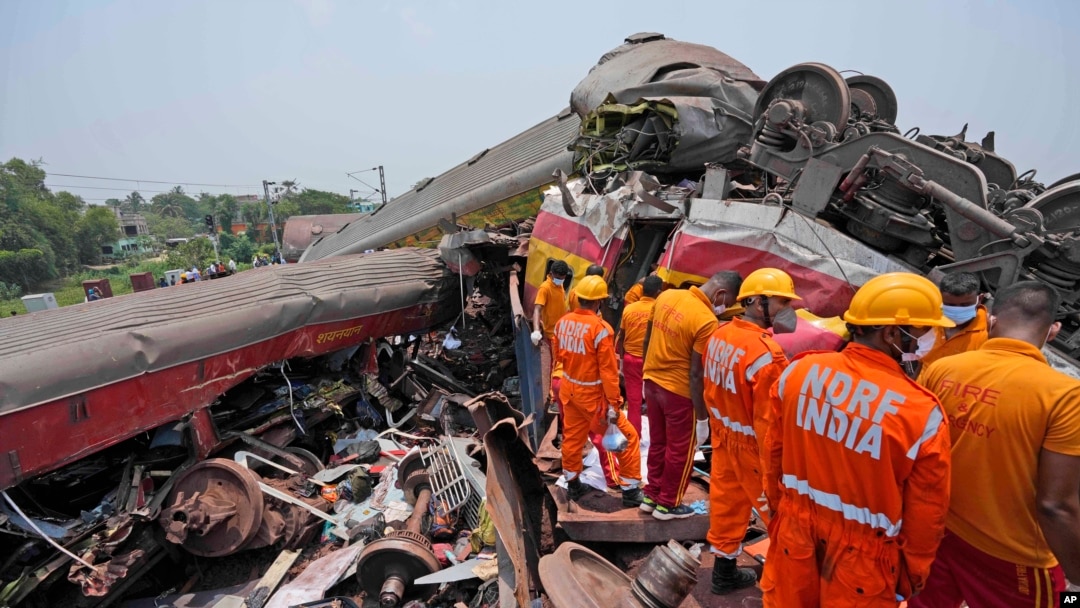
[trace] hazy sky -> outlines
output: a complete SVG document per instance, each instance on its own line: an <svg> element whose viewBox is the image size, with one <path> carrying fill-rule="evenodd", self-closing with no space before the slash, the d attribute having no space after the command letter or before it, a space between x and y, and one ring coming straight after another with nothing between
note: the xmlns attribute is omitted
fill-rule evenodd
<svg viewBox="0 0 1080 608"><path fill-rule="evenodd" d="M1023 171L1035 167L1044 183L1080 171L1080 35L1080 3L1072 0L783 2L714 0L698 2L561 2L473 1L383 2L316 0L77 0L0 0L0 158L44 159L48 172L135 179L246 185L295 177L303 185L347 194L350 188L371 191L344 174L384 164L390 196L400 194L421 178L438 174L565 108L571 90L602 54L636 31L655 31L677 39L711 45L741 61L766 80L790 65L813 60L878 76L890 82L899 97L901 131L919 125L923 133L954 134L969 121L969 139L978 141L987 130L997 130L997 150ZM148 197L167 186L49 176L48 184L120 188L114 191L60 187L99 201L139 187ZM262 187L219 188L191 186L187 191L258 193ZM377 187L377 173L357 175Z"/></svg>

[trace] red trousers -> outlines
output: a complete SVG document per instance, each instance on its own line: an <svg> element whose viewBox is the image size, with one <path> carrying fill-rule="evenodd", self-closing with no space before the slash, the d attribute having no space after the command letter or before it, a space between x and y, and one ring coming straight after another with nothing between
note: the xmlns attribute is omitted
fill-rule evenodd
<svg viewBox="0 0 1080 608"><path fill-rule="evenodd" d="M598 451L600 463L602 468L607 486L613 488L620 486L620 470L617 458L605 450L602 443L603 435L590 429L588 438ZM551 377L551 389L556 397L556 402L559 409L561 422L565 425L566 413L565 404L559 392L562 377ZM563 430L565 442L565 427Z"/></svg>
<svg viewBox="0 0 1080 608"><path fill-rule="evenodd" d="M641 434L641 408L643 397L643 383L642 378L643 358L624 352L623 359L623 375L626 392L627 416L632 426Z"/></svg>
<svg viewBox="0 0 1080 608"><path fill-rule="evenodd" d="M908 602L909 608L959 608L964 601L974 608L988 608L1056 607L1059 593L1065 590L1064 574L1060 566L1047 569L1020 565L996 558L982 552L946 529L924 590Z"/></svg>
<svg viewBox="0 0 1080 608"><path fill-rule="evenodd" d="M673 508L681 504L692 471L695 448L695 419L692 401L688 398L669 391L650 380L645 380L644 385L645 398L648 403L647 417L650 423L650 443L648 455L648 482L644 493L662 507Z"/></svg>

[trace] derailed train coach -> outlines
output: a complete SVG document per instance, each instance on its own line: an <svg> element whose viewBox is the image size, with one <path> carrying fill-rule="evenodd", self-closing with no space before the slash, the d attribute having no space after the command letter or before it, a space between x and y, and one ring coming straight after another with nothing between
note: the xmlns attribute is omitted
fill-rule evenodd
<svg viewBox="0 0 1080 608"><path fill-rule="evenodd" d="M315 382L317 369L337 369L336 377L359 376L372 370L379 338L416 334L446 321L458 311L444 304L459 301L460 282L432 250L401 249L360 256L345 256L310 264L265 267L220 280L186 284L7 319L0 340L0 503L0 605L18 605L27 598L48 605L46 590L65 575L88 598L103 598L131 582L165 555L153 532L159 522L173 541L198 555L223 555L247 547L300 541L317 520L304 509L285 504L252 517L250 505L207 499L207 487L225 480L243 488L255 484L230 464L206 467L208 456L246 450L291 469L312 473L322 465L310 451L289 446L300 439L317 439L322 423L340 419L340 405L357 394L343 383ZM173 486L181 478L202 483L195 496ZM247 531L227 520L247 516ZM163 511L172 521L155 522ZM201 468L201 474L180 475Z"/></svg>
<svg viewBox="0 0 1080 608"><path fill-rule="evenodd" d="M613 294L611 309L619 309L622 295L652 270L674 288L701 283L718 270L736 270L743 274L766 265L787 270L799 283L806 320L842 315L856 287L882 272L909 271L935 278L946 272L976 272L990 291L1020 280L1039 280L1059 290L1063 300L1059 315L1065 328L1048 350L1055 367L1077 376L1080 330L1080 174L1048 185L1035 181L1035 171L1020 172L995 150L993 132L978 143L967 141L966 125L956 136L924 135L915 127L902 134L895 123L899 101L886 81L866 74L847 78L829 66L813 63L795 65L765 83L716 50L713 65L727 63L727 71L672 62L671 55L651 55L642 49L674 42L658 39L631 41L611 53L572 94L583 124L574 143L573 176L548 187L531 236L525 300L530 301L553 258L567 261L578 278L592 262L605 266ZM594 81L603 80L605 70L624 71L635 58L651 63L651 82L607 93L598 104Z"/></svg>
<svg viewBox="0 0 1080 608"><path fill-rule="evenodd" d="M173 476L155 476L155 469L200 467L202 480L243 478L233 465L199 463L230 443L301 471L310 456L283 449L324 414L296 407L290 378L298 373L280 362L342 355L355 365L378 355L367 351L373 337L407 335L465 315L465 287L487 280L477 275L479 266L511 277L495 291L519 284L512 263L527 255L518 290L510 288L519 331L537 289L553 259L567 260L577 278L596 262L606 268L612 296L606 312L615 321L624 293L654 268L670 287L704 282L712 272L731 268L744 274L765 264L786 269L798 280L807 313L803 320L842 314L856 286L880 272L905 270L932 276L956 270L978 272L989 290L1023 279L1044 280L1064 295L1060 314L1066 328L1048 350L1058 368L1075 373L1080 352L1080 179L1045 185L1018 171L994 150L993 136L969 143L964 130L953 136L924 135L895 126L898 99L884 80L864 75L846 79L828 65L798 64L768 81L713 48L639 33L603 57L572 94L570 108L334 231L307 230L314 239L297 264L246 273L231 279L142 294L9 321L12 332L0 337L0 523L23 534L3 538L12 557L0 566L0 603L17 604L39 584L66 575L86 596L100 596L131 579L154 538L133 538L130 526L99 510L101 494L86 490L85 481L119 466L121 496L109 501L144 519L151 512L173 541L197 555L218 555L253 546L295 545L311 527L312 518L282 504L265 507L265 522L238 521L225 504L237 504L244 496L208 500L159 488ZM480 425L486 446L501 437L515 450L488 449L490 490L501 493L490 511L508 546L516 587L504 595L504 605L522 605L544 592L536 533L521 506L537 496L520 414L489 400L491 419ZM510 227L497 260L483 259L484 238L471 230L497 224ZM237 390L261 376L284 375L283 391L259 399ZM99 547L86 571L59 553L49 554L38 536L48 536L78 554ZM523 406L539 398L527 380L536 376L528 351L516 357ZM415 590L399 575L373 576L373 594ZM449 270L434 252L400 249L354 257L348 254L442 241ZM220 532L217 522L229 519L231 528L243 528L241 539ZM416 543L393 539L405 554L417 554ZM400 365L385 383L408 382ZM130 461L133 448L150 459Z"/></svg>

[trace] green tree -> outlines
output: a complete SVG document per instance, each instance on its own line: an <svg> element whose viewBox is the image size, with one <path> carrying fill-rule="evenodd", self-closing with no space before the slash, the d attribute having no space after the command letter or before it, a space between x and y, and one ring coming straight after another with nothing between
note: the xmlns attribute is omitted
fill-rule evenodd
<svg viewBox="0 0 1080 608"><path fill-rule="evenodd" d="M231 234L232 225L239 212L239 204L234 196L227 194L223 194L216 197L214 215L218 225L227 233Z"/></svg>
<svg viewBox="0 0 1080 608"><path fill-rule="evenodd" d="M212 242L207 238L195 238L185 243L180 245L168 252L166 260L170 268L177 268L190 269L194 267L202 269L209 265L214 259L214 252Z"/></svg>
<svg viewBox="0 0 1080 608"><path fill-rule="evenodd" d="M76 231L79 245L79 260L85 264L100 264L102 254L101 249L103 245L117 241L120 234L119 227L115 214L106 207L93 206L86 210L80 220Z"/></svg>
<svg viewBox="0 0 1080 608"><path fill-rule="evenodd" d="M44 254L41 250L33 249L22 249L18 251L0 251L0 282L18 284L23 290L30 291L33 286L50 278L50 270Z"/></svg>
<svg viewBox="0 0 1080 608"><path fill-rule="evenodd" d="M126 197L124 201L124 208L133 213L141 213L145 202L144 198L138 191L134 191Z"/></svg>
<svg viewBox="0 0 1080 608"><path fill-rule="evenodd" d="M151 207L153 211L165 217L180 218L184 218L195 213L196 202L184 192L182 186L175 186L172 190L166 193L160 193L154 196L151 200Z"/></svg>
<svg viewBox="0 0 1080 608"><path fill-rule="evenodd" d="M244 262L250 262L256 250L255 243L246 235L245 235L230 238L230 242L226 245L224 239L222 242L223 260L230 258L239 263Z"/></svg>
<svg viewBox="0 0 1080 608"><path fill-rule="evenodd" d="M192 238L196 232L194 227L190 221L183 217L167 216L153 212L147 212L145 216L150 234L162 240L174 238Z"/></svg>
<svg viewBox="0 0 1080 608"><path fill-rule="evenodd" d="M306 189L290 198L298 203L301 215L320 215L350 213L349 197L340 194L312 189Z"/></svg>

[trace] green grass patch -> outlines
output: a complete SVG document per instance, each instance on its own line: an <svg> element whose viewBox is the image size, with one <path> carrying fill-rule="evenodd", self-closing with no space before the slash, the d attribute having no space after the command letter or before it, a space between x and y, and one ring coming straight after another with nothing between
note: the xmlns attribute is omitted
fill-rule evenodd
<svg viewBox="0 0 1080 608"><path fill-rule="evenodd" d="M164 261L152 260L143 262L119 264L105 269L86 269L62 280L62 287L52 289L58 305L62 307L85 302L85 294L82 288L82 282L88 280L109 279L112 292L114 297L135 292L128 275L151 271L154 275L155 284L168 271L176 268L169 268ZM20 297L11 299L0 299L0 318L11 316L12 311L19 315L26 314L27 311ZM238 263L238 272L251 269L251 263ZM33 293L48 293L50 289L44 288Z"/></svg>

